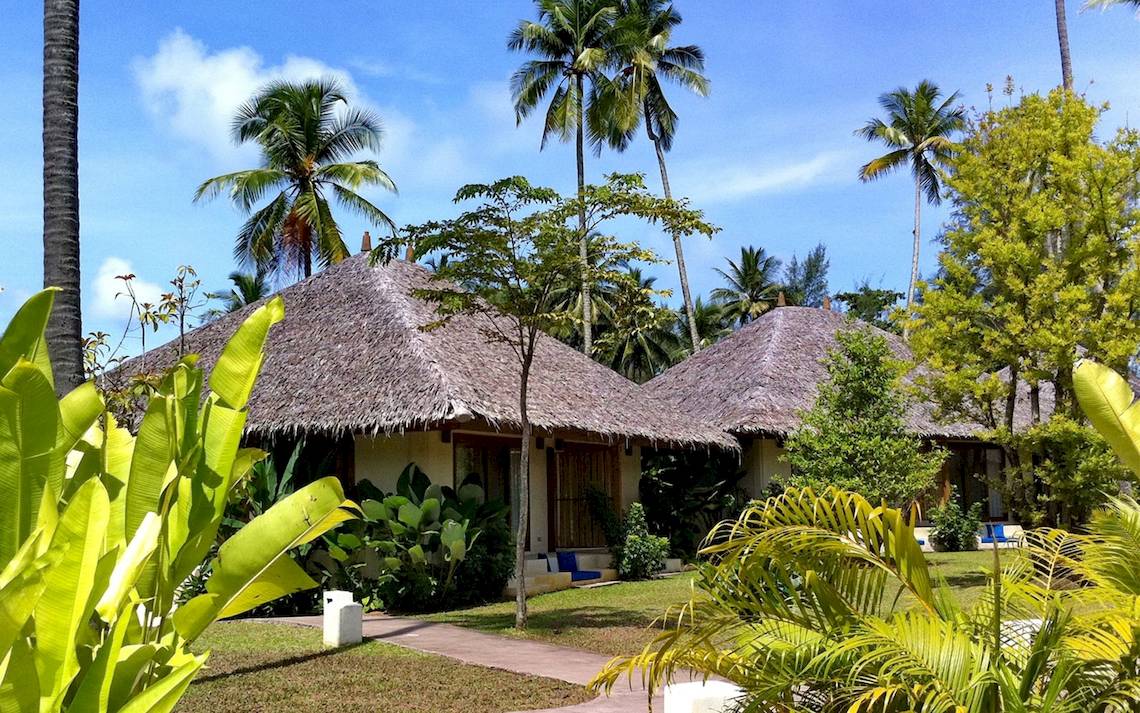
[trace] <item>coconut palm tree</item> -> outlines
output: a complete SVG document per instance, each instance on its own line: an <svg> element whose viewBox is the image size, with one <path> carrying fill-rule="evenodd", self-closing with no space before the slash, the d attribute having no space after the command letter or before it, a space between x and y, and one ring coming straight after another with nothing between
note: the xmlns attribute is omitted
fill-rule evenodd
<svg viewBox="0 0 1140 713"><path fill-rule="evenodd" d="M1140 504L1120 498L1092 520L1089 536L1043 530L1028 534L1026 547L1001 566L997 549L986 590L976 603L966 605L936 580L914 535L913 522L900 510L872 504L858 494L790 489L780 496L751 504L737 520L717 526L706 542L691 601L662 618L672 624L639 655L612 660L593 683L607 689L629 675L647 681L651 692L681 672L726 679L744 690L734 708L762 711L933 711L1055 713L1140 710L1140 650L1135 643L1135 604L1140 585L1134 550L1140 538Z"/></svg>
<svg viewBox="0 0 1140 713"><path fill-rule="evenodd" d="M675 363L682 343L673 329L672 311L654 304L652 295L656 294L655 282L657 278L644 275L639 268L628 268L628 280L616 285L610 300L605 303L604 319L605 331L599 331L598 346L604 346L604 363L633 381L640 383L647 381Z"/></svg>
<svg viewBox="0 0 1140 713"><path fill-rule="evenodd" d="M220 309L211 310L210 317L237 311L270 295L272 291L264 272L246 273L238 271L232 271L228 277L233 286L227 291L208 294L208 298L222 300L222 305Z"/></svg>
<svg viewBox="0 0 1140 713"><path fill-rule="evenodd" d="M954 105L960 95L956 92L942 100L940 90L934 83L924 80L912 91L902 88L881 95L879 102L886 115L885 119L873 118L855 133L869 141L882 143L891 148L889 152L867 163L860 169L859 176L863 182L875 180L905 166L910 167L915 183L913 242L911 272L907 292L907 310L912 307L918 278L922 203L924 195L927 201L936 205L941 202L939 170L945 167L952 154L952 136L965 126L965 109Z"/></svg>
<svg viewBox="0 0 1140 713"><path fill-rule="evenodd" d="M671 82L702 96L707 96L710 84L704 74L704 53L697 45L674 46L670 44L672 31L683 19L671 4L662 0L626 0L620 6L620 14L613 37L617 73L613 82L600 82L607 109L599 113L610 123L605 140L614 149L625 151L643 121L647 137L654 145L665 198L671 199L672 195L665 157L672 146L679 118L666 97L664 83ZM694 309L680 236L674 234L673 239L684 307L690 329L689 338L694 352L700 349L700 336L695 330L698 322L692 318Z"/></svg>
<svg viewBox="0 0 1140 713"><path fill-rule="evenodd" d="M45 287L58 287L61 291L55 298L46 333L57 392L62 396L84 381L84 369L80 288L80 252L78 174L78 98L79 0L46 0L44 4L43 130L43 270Z"/></svg>
<svg viewBox="0 0 1140 713"><path fill-rule="evenodd" d="M301 83L273 82L237 111L232 130L235 143L255 142L261 149L263 165L259 167L214 177L200 184L194 201L213 198L226 191L233 202L251 215L236 236L234 257L269 274L294 273L311 276L314 258L323 267L350 256L330 206L330 199L365 218L371 225L384 227L395 233L395 223L381 210L356 192L363 186L377 186L395 192L395 184L375 160L349 160L361 151L378 151L382 135L380 119L371 112L350 107L339 83L334 80L314 80ZM276 193L262 208L252 210L263 197Z"/></svg>
<svg viewBox="0 0 1140 713"><path fill-rule="evenodd" d="M521 21L508 38L508 48L538 56L525 62L512 78L511 87L517 121L521 121L529 115L550 95L545 117L540 147L544 148L549 137L556 134L561 141L575 140L578 195L582 196L585 185L585 132L590 131L592 136L602 135L595 104L597 83L609 61L610 36L617 11L615 4L609 0L534 0L538 10L538 21ZM585 278L589 256L584 204L579 210L580 256L583 273L582 327L584 353L591 354L593 339L593 314L591 310L590 286Z"/></svg>
<svg viewBox="0 0 1140 713"><path fill-rule="evenodd" d="M1055 15L1061 63L1063 84L1064 89L1071 91L1074 86L1066 16L1065 0L1055 0Z"/></svg>
<svg viewBox="0 0 1140 713"><path fill-rule="evenodd" d="M699 295L694 301L693 310L693 317L696 323L696 330L701 336L700 349L706 348L732 333L733 329L732 323L726 316L724 308L715 301L704 302ZM676 330L679 341L684 341L692 333L688 323L689 316L683 308L677 315ZM678 361L694 353L688 349L683 349L674 360Z"/></svg>
<svg viewBox="0 0 1140 713"><path fill-rule="evenodd" d="M1140 0L1086 0L1085 4L1082 6L1082 10L1095 8L1106 9L1118 5L1122 5L1131 7L1140 10Z"/></svg>
<svg viewBox="0 0 1140 713"><path fill-rule="evenodd" d="M739 261L727 260L728 270L715 269L727 284L712 290L711 296L721 307L729 323L742 326L765 313L775 305L781 287L778 280L778 275L781 264L780 259L767 255L763 247L742 246Z"/></svg>

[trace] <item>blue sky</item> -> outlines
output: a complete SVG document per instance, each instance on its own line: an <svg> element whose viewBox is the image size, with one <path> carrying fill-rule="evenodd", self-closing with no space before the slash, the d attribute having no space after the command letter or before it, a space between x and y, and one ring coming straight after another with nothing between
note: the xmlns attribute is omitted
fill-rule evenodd
<svg viewBox="0 0 1140 713"><path fill-rule="evenodd" d="M515 124L506 82L522 58L505 50L504 38L517 21L534 13L528 0L404 2L347 0L336 3L263 2L129 3L83 0L81 30L81 216L85 329L117 332L125 309L113 277L125 271L137 273L143 294L156 292L182 263L194 265L208 288L221 288L230 269L232 238L243 216L224 201L194 206L190 196L203 178L255 164L254 152L230 145L226 128L234 107L268 79L333 74L349 85L356 100L383 116L388 135L379 159L398 183L400 195L370 194L400 225L453 214L450 197L460 184L518 174L569 192L575 183L572 146L554 143L539 153L539 123ZM706 100L673 92L682 123L669 161L675 193L690 196L723 231L711 241L692 239L685 246L695 292L705 294L718 282L714 269L746 244L760 245L784 260L823 241L831 258L831 290L845 290L861 279L902 290L909 270L912 193L905 173L867 186L858 182L856 170L877 151L851 133L877 111L877 95L928 77L974 106L985 106L987 82L998 88L1010 74L1023 92L1046 91L1059 82L1059 62L1051 0L821 0L790 3L714 0L677 0L685 21L674 40L705 47L713 92ZM41 4L0 0L0 85L6 90L0 120L6 148L0 154L0 289L0 325L41 282ZM1095 101L1111 101L1103 133L1140 114L1140 22L1127 10L1078 13L1080 2L1069 1L1070 34L1077 86ZM588 177L595 181L608 171L644 171L655 190L658 186L651 146L641 139L626 154L587 158ZM658 230L633 226L624 233L670 256L671 246ZM347 214L341 220L350 247L356 249L364 224ZM933 238L945 213L932 207L925 212L924 237ZM673 265L655 266L660 286L677 290ZM933 269L936 250L927 240L921 262L924 273Z"/></svg>

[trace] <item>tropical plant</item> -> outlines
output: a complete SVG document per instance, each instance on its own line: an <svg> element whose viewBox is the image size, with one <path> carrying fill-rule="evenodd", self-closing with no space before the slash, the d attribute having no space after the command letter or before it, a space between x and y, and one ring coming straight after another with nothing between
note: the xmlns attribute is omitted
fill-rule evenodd
<svg viewBox="0 0 1140 713"><path fill-rule="evenodd" d="M874 502L886 502L896 507L909 507L933 486L947 453L940 447L925 448L922 440L913 434L905 419L909 403L900 383L904 366L894 357L886 338L865 327L842 329L835 335L839 346L829 352L824 362L829 377L819 387L816 400L811 409L802 414L801 423L785 440L785 456L791 467L786 483L798 487L809 486L821 491L828 486L858 492Z"/></svg>
<svg viewBox="0 0 1140 713"><path fill-rule="evenodd" d="M1122 5L1140 9L1140 0L1086 0L1085 4L1081 7L1084 9L1099 8L1106 9L1118 5Z"/></svg>
<svg viewBox="0 0 1140 713"><path fill-rule="evenodd" d="M732 333L733 329L732 321L728 318L722 305L714 301L704 302L699 295L694 302L693 317L697 324L698 333L701 337L701 348L706 348ZM681 340L689 333L688 315L680 310L677 315L677 323L675 328ZM687 351L681 351L676 358L677 362L692 353Z"/></svg>
<svg viewBox="0 0 1140 713"><path fill-rule="evenodd" d="M211 310L208 316L215 317L227 313L234 312L259 301L270 295L272 291L264 271L259 269L252 273L237 271L231 272L227 278L232 284L230 289L208 294L208 298L223 301L220 309Z"/></svg>
<svg viewBox="0 0 1140 713"><path fill-rule="evenodd" d="M79 0L57 0L43 4L43 24L44 34L42 116L43 124L43 243L44 286L60 288L48 326L47 334L58 395L62 396L84 382L84 358L81 314L78 141L79 27Z"/></svg>
<svg viewBox="0 0 1140 713"><path fill-rule="evenodd" d="M1074 90L1074 83L1072 69L1070 48L1066 15L1065 0L1055 0L1055 16L1063 80L1062 85L1065 90L1070 91Z"/></svg>
<svg viewBox="0 0 1140 713"><path fill-rule="evenodd" d="M534 0L538 13L538 21L521 21L508 38L508 48L538 56L525 62L511 79L512 96L517 119L519 123L534 111L549 93L552 97L546 111L540 147L544 148L551 134L556 134L563 143L574 137L577 172L577 186L580 200L585 188L585 131L590 131L592 143L605 134L600 115L597 84L609 62L610 35L617 8L611 0ZM591 354L593 346L592 286L585 276L590 272L589 233L584 207L580 207L578 214L579 259L581 264L583 353Z"/></svg>
<svg viewBox="0 0 1140 713"><path fill-rule="evenodd" d="M997 549L985 594L974 604L966 607L944 584L936 585L910 520L900 510L873 504L854 492L793 490L748 507L738 520L721 524L709 537L690 602L664 616L671 624L641 654L611 660L591 685L607 690L629 675L645 682L651 694L678 675L718 676L744 689L736 704L744 711L922 711L1058 713L1097 711L1124 713L1140 705L1135 605L1140 579L1134 553L1140 538L1140 504L1119 499L1094 519L1089 536L1049 530L1029 533L1025 550L1001 568Z"/></svg>
<svg viewBox="0 0 1140 713"><path fill-rule="evenodd" d="M907 310L911 309L919 276L919 250L921 242L921 210L923 198L936 205L940 203L940 169L945 167L953 154L952 136L965 127L965 110L954 106L960 95L956 92L942 100L941 90L934 83L924 80L912 91L904 87L881 95L879 102L886 115L886 119L873 118L855 133L867 140L884 144L892 150L866 164L860 169L859 176L862 181L876 180L905 166L910 167L915 183L914 221L911 272L907 290Z"/></svg>
<svg viewBox="0 0 1140 713"><path fill-rule="evenodd" d="M886 331L897 332L901 331L890 319L891 310L904 295L900 292L888 289L872 287L868 279L863 279L852 291L835 294L836 301L844 304L848 315Z"/></svg>
<svg viewBox="0 0 1140 713"><path fill-rule="evenodd" d="M624 537L619 557L616 563L619 576L625 580L640 580L647 579L663 570L669 551L669 541L666 537L649 534L643 504L634 501L627 510L623 524L623 533Z"/></svg>
<svg viewBox="0 0 1140 713"><path fill-rule="evenodd" d="M607 144L618 151L624 151L633 139L640 123L644 122L647 137L654 145L665 198L671 200L672 194L664 153L671 149L679 118L666 97L664 82L672 82L703 97L709 93L709 81L704 75L704 53L697 45L670 46L671 34L683 19L672 5L661 0L625 0L619 4L619 13L611 40L616 71L613 81L599 80L602 102L601 119L607 123ZM673 240L689 339L694 353L701 348L701 337L697 331L681 239L675 234Z"/></svg>
<svg viewBox="0 0 1140 713"><path fill-rule="evenodd" d="M379 117L369 111L349 107L346 95L338 81L325 79L294 83L279 81L269 84L236 112L232 132L235 143L256 142L262 153L262 166L218 176L201 183L193 200L212 199L225 192L244 212L253 211L237 235L234 252L237 261L268 273L300 272L305 278L311 275L314 257L322 267L338 262L350 255L330 206L330 194L340 205L364 218L372 225L396 229L389 216L357 192L363 186L377 186L395 192L395 184L375 160L348 160L361 151L379 151L382 133ZM277 192L267 205L254 210L254 206L265 196Z"/></svg>
<svg viewBox="0 0 1140 713"><path fill-rule="evenodd" d="M264 357L263 348L269 328L284 316L281 300L272 301L248 317L222 351L206 384L195 357L183 357L161 380L134 435L117 424L91 381L56 401L44 333L55 295L50 289L32 297L18 312L0 339L0 580L0 659L0 709L18 711L170 711L208 656L187 648L213 621L241 613L277 597L316 585L288 556L289 550L354 517L355 505L345 501L335 477L317 482L283 500L223 544L204 593L175 608L179 588L198 568L215 541L231 488L265 455L256 449L239 448L250 395Z"/></svg>
<svg viewBox="0 0 1140 713"><path fill-rule="evenodd" d="M828 296L828 272L830 265L825 246L820 242L810 251L802 261L794 254L786 266L784 280L784 290L789 304L820 308Z"/></svg>
<svg viewBox="0 0 1140 713"><path fill-rule="evenodd" d="M727 285L712 289L711 297L721 308L730 322L743 326L775 306L780 288L778 273L781 263L776 257L767 255L763 247L746 246L741 248L739 262L726 257L728 272L717 268L716 272L724 279Z"/></svg>
<svg viewBox="0 0 1140 713"><path fill-rule="evenodd" d="M639 498L644 507L650 533L668 537L672 555L689 560L694 558L701 542L710 530L720 521L738 515L750 498L738 485L745 475L737 455L733 453L661 450L643 453L643 473L639 485Z"/></svg>
<svg viewBox="0 0 1140 713"><path fill-rule="evenodd" d="M598 336L597 343L601 361L631 380L640 383L646 382L673 364L681 350L677 334L674 330L674 312L654 302L654 297L660 293L655 287L656 277L643 275L640 268L628 268L628 279L614 286L612 297L604 303L605 309L603 327Z"/></svg>
<svg viewBox="0 0 1140 713"><path fill-rule="evenodd" d="M964 512L956 488L952 488L951 493L944 503L930 509L930 519L932 526L930 532L931 543L935 550L953 552L977 550L978 546L978 533L981 523L981 503L975 503Z"/></svg>

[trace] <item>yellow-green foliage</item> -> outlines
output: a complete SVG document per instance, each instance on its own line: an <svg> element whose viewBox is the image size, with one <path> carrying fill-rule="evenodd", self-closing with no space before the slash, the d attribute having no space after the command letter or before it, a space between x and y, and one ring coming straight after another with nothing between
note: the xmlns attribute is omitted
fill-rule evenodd
<svg viewBox="0 0 1140 713"><path fill-rule="evenodd" d="M239 446L247 413L246 405L263 359L263 348L269 328L284 317L283 303L277 298L253 313L226 346L209 379L209 394L203 399L203 375L193 356L184 358L160 381L135 436L117 424L91 381L56 399L43 331L54 300L51 290L34 295L18 312L0 339L0 711L150 712L171 710L208 656L189 652L187 645L217 619L240 614L268 600L316 585L287 555L289 549L313 539L355 514L335 478L318 481L277 504L222 545L205 592L175 610L176 589L197 568L215 540L229 491L266 454Z"/></svg>
<svg viewBox="0 0 1140 713"><path fill-rule="evenodd" d="M1137 605L1140 601L1140 504L1118 498L1094 517L1088 536L1047 529L1028 533L1026 549L1005 555L1006 564L976 603L964 606L945 585L935 582L908 518L897 509L873 505L858 494L829 490L818 496L809 489L793 490L750 507L736 521L724 523L710 535L691 601L666 615L669 626L639 655L614 659L595 679L594 687L608 689L627 676L644 677L653 689L687 670L726 679L744 688L744 711L872 711L1074 713L1135 711L1140 703ZM1038 620L1038 627L1014 623L1018 620Z"/></svg>

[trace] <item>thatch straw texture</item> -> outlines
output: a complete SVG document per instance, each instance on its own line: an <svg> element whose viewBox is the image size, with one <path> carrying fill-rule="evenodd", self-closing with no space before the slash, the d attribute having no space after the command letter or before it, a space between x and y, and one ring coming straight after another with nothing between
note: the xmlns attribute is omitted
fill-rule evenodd
<svg viewBox="0 0 1140 713"><path fill-rule="evenodd" d="M829 352L840 347L835 335L841 330L864 327L884 336L898 359L911 360L911 353L901 337L860 322L853 322L837 311L801 307L781 307L772 310L721 341L678 364L645 385L651 394L677 410L738 435L766 434L784 436L800 424L800 413L814 405L819 385L828 378L823 361ZM910 431L925 437L972 438L982 429L979 424L937 422L931 404L914 403L906 416ZM1043 412L1052 405L1052 390L1042 387ZM1017 411L1027 422L1028 402L1018 404Z"/></svg>
<svg viewBox="0 0 1140 713"><path fill-rule="evenodd" d="M482 328L484 317L457 317L445 327L429 331L419 329L437 318L434 305L411 296L414 290L431 286L432 274L420 265L397 261L371 268L365 255L358 255L279 292L286 304L286 318L269 333L265 365L250 402L249 431L269 435L309 432L371 434L443 427L477 421L504 430L517 430L519 365L510 345L489 341ZM529 413L536 428L550 432L564 430L591 434L613 441L624 439L661 445L737 447L735 440L714 426L661 408L637 385L552 338L544 336L539 340L529 388ZM202 326L187 335L188 352L198 353L208 371L225 343L252 306ZM176 340L146 354L147 369L166 367L175 359ZM139 358L124 364L124 370L139 370Z"/></svg>

